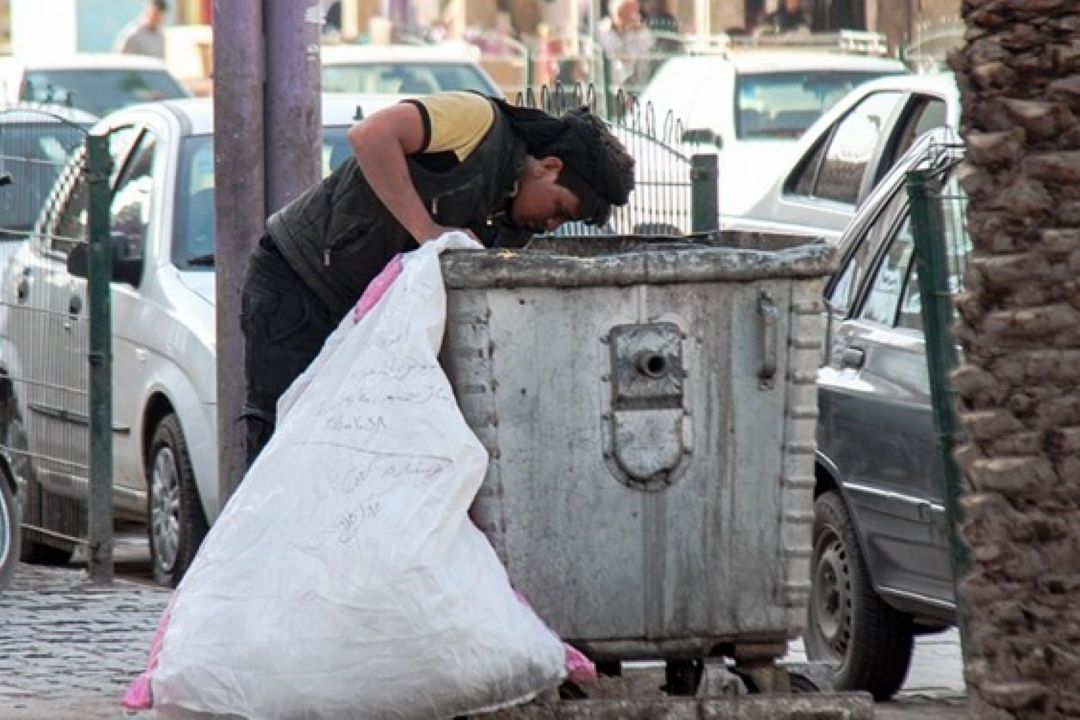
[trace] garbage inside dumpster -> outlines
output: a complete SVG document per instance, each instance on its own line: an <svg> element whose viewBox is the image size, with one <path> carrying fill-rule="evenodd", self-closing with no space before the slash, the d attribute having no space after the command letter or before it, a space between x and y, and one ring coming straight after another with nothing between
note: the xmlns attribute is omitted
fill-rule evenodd
<svg viewBox="0 0 1080 720"><path fill-rule="evenodd" d="M382 300L360 304L367 313L358 324L350 312L318 357L281 400L276 432L211 530L162 619L158 650L127 698L127 705L258 718L451 717L525 700L565 678L569 661L579 673L592 667L581 655L573 655L512 588L491 545L469 519L467 510L484 477L488 454L464 422L437 356L445 322L445 293L437 254L445 248L474 247L476 243L461 233L451 233L406 256Z"/></svg>

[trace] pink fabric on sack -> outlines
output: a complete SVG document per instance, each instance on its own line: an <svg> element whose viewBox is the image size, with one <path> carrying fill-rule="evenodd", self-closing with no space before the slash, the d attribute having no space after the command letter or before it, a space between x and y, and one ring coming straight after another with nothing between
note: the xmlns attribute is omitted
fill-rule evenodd
<svg viewBox="0 0 1080 720"><path fill-rule="evenodd" d="M354 323L359 323L364 316L376 305L400 274L402 267L402 258L400 254L393 257L386 266L368 285L354 309Z"/></svg>
<svg viewBox="0 0 1080 720"><path fill-rule="evenodd" d="M168 626L171 603L163 612L152 640L146 668L131 684L121 699L121 704L124 709L131 710L147 710L152 707L151 676L158 664L158 660L166 631Z"/></svg>

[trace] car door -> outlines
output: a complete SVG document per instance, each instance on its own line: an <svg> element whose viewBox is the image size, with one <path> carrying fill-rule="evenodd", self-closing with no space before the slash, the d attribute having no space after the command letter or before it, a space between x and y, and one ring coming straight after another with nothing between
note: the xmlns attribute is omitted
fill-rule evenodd
<svg viewBox="0 0 1080 720"><path fill-rule="evenodd" d="M937 483L941 473L929 397L929 388L913 265L914 245L906 195L901 186L879 218L867 228L861 266L833 286L833 299L851 303L846 316L831 323L828 361L819 374L822 408L819 441L842 478L845 495L856 518L868 563L879 591L950 601L952 597L951 572L934 524L934 513L942 505Z"/></svg>
<svg viewBox="0 0 1080 720"><path fill-rule="evenodd" d="M86 497L89 462L89 420L88 407L89 371L89 313L84 280L71 275L67 269L67 257L75 247L88 241L88 188L85 173L76 175L54 221L47 223L44 235L37 244L41 251L24 270L17 296L24 296L33 316L23 329L20 345L26 352L24 370L37 376L37 381L28 384L27 430L30 447L35 457L36 473L44 488L57 494ZM109 136L109 148L113 161L113 184L134 137L135 128L119 127Z"/></svg>

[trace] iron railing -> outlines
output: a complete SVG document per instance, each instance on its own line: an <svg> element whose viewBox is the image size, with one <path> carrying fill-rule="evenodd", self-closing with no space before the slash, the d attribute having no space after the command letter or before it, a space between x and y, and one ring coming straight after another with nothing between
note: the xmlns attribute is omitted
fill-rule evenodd
<svg viewBox="0 0 1080 720"><path fill-rule="evenodd" d="M966 197L960 188L956 172L959 149L941 149L950 159L909 172L907 189L911 205L912 226L934 422L944 469L941 492L944 503L957 609L957 621L965 660L969 649L968 613L959 590L959 580L969 572L971 566L968 549L958 530L964 516L961 500L964 493L962 474L954 454L963 436L956 416L955 397L950 378L958 363L957 343L951 331L955 315L953 298L962 288L970 247L966 221Z"/></svg>

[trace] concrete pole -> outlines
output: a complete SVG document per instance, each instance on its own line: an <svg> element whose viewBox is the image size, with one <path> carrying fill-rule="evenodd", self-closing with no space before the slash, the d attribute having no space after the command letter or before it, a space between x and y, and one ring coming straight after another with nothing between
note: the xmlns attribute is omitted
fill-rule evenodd
<svg viewBox="0 0 1080 720"><path fill-rule="evenodd" d="M251 251L264 229L266 213L266 170L264 160L264 93L263 0L214 0L213 26L215 157L216 252L217 380L219 510L243 478L245 464L244 424L240 421L244 396L245 368L243 340L239 321L242 278Z"/></svg>
<svg viewBox="0 0 1080 720"><path fill-rule="evenodd" d="M319 45L323 13L318 0L263 0L266 44L266 86L265 113L266 153L265 157L267 214L274 213L322 178L322 129L320 94L321 86Z"/></svg>
<svg viewBox="0 0 1080 720"><path fill-rule="evenodd" d="M249 255L265 229L265 218L322 178L319 38L323 14L319 0L214 0L214 94L216 201L216 271L219 509L240 483L245 470L245 427L241 419L246 379L243 339L239 321L242 283Z"/></svg>

